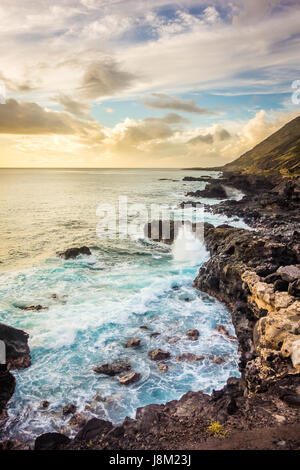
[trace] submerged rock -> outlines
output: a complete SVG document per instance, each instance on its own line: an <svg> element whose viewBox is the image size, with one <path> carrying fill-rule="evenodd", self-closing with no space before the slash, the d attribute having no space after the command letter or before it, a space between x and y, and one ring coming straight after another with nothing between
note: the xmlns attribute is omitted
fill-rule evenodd
<svg viewBox="0 0 300 470"><path fill-rule="evenodd" d="M68 249L65 251L58 254L61 257L67 260L68 259L73 259L79 256L80 255L91 255L91 252L89 248L85 246L83 246L79 248L76 247Z"/></svg>
<svg viewBox="0 0 300 470"><path fill-rule="evenodd" d="M77 406L73 404L69 404L64 406L62 412L64 416L65 414L65 416L70 414L74 414L76 412L77 408Z"/></svg>
<svg viewBox="0 0 300 470"><path fill-rule="evenodd" d="M129 363L122 360L118 360L111 363L107 363L102 365L97 366L93 369L95 373L102 374L113 376L118 375L124 372L131 370L131 366Z"/></svg>
<svg viewBox="0 0 300 470"><path fill-rule="evenodd" d="M127 348L135 348L140 346L141 340L137 338L133 338L129 340L128 340L125 346Z"/></svg>
<svg viewBox="0 0 300 470"><path fill-rule="evenodd" d="M198 340L199 336L200 335L199 330L195 329L189 329L186 333L186 334L190 340L194 341Z"/></svg>
<svg viewBox="0 0 300 470"><path fill-rule="evenodd" d="M222 325L217 325L215 328L216 331L232 340L236 340L238 339L234 336L229 334L228 330Z"/></svg>
<svg viewBox="0 0 300 470"><path fill-rule="evenodd" d="M43 306L39 304L37 305L22 306L18 306L18 308L26 311L35 311L46 310L49 308L47 307L43 307Z"/></svg>
<svg viewBox="0 0 300 470"><path fill-rule="evenodd" d="M169 369L167 364L163 362L159 362L157 365L158 369L163 373L164 373L168 372L168 368Z"/></svg>
<svg viewBox="0 0 300 470"><path fill-rule="evenodd" d="M50 402L46 400L45 400L41 402L40 405L40 409L46 409L50 406Z"/></svg>
<svg viewBox="0 0 300 470"><path fill-rule="evenodd" d="M181 362L193 362L205 360L203 355L198 355L191 353L183 353L176 357L176 361Z"/></svg>
<svg viewBox="0 0 300 470"><path fill-rule="evenodd" d="M140 380L141 376L139 373L134 372L130 372L130 373L124 375L119 378L119 381L121 385L129 385L136 382Z"/></svg>
<svg viewBox="0 0 300 470"><path fill-rule="evenodd" d="M87 420L86 416L82 413L76 413L75 412L68 422L68 425L74 428L79 428L83 426L86 422Z"/></svg>
<svg viewBox="0 0 300 470"><path fill-rule="evenodd" d="M149 356L151 360L155 361L166 360L164 359L169 359L171 355L170 354L168 351L165 351L160 349L156 349L149 352L148 355Z"/></svg>

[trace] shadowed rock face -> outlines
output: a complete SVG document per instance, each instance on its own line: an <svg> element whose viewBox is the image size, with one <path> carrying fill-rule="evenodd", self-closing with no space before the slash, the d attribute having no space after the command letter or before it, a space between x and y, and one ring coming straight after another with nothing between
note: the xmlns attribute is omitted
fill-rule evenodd
<svg viewBox="0 0 300 470"><path fill-rule="evenodd" d="M0 364L0 421L6 419L7 415L6 410L6 405L14 393L15 387L15 377L8 371L14 369L22 369L30 366L31 362L30 351L28 345L28 339L29 335L23 331L9 326L2 323L0 323L0 340L5 343L6 357L6 364Z"/></svg>
<svg viewBox="0 0 300 470"><path fill-rule="evenodd" d="M22 369L28 367L31 363L30 352L28 344L28 340L29 336L26 332L9 326L2 323L0 323L0 340L4 341L6 346L6 361L8 369Z"/></svg>
<svg viewBox="0 0 300 470"><path fill-rule="evenodd" d="M15 389L15 379L13 375L7 370L5 366L1 365L0 366L0 423L2 422L1 421L7 418L6 407L7 402L9 401L13 394Z"/></svg>

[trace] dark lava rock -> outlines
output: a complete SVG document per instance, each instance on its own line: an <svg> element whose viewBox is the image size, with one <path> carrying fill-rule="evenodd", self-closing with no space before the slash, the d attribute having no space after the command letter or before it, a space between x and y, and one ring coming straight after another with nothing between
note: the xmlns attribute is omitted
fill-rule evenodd
<svg viewBox="0 0 300 470"><path fill-rule="evenodd" d="M74 413L68 422L68 425L74 428L81 428L86 422L86 416L82 413Z"/></svg>
<svg viewBox="0 0 300 470"><path fill-rule="evenodd" d="M160 336L160 333L158 332L154 332L150 334L150 338L154 338Z"/></svg>
<svg viewBox="0 0 300 470"><path fill-rule="evenodd" d="M102 374L113 376L118 375L124 372L131 370L131 365L128 363L124 361L120 360L116 361L112 362L114 363L108 363L101 365L97 366L93 369L95 373Z"/></svg>
<svg viewBox="0 0 300 470"><path fill-rule="evenodd" d="M30 366L31 362L30 352L28 342L29 335L23 331L4 324L0 322L0 340L4 341L6 348L6 359L7 365L9 370L16 369L22 369Z"/></svg>
<svg viewBox="0 0 300 470"><path fill-rule="evenodd" d="M193 362L200 361L204 360L204 356L191 353L183 353L178 356L177 355L176 361L181 362Z"/></svg>
<svg viewBox="0 0 300 470"><path fill-rule="evenodd" d="M159 362L157 365L158 369L163 373L169 372L168 371L168 366L167 364L163 362Z"/></svg>
<svg viewBox="0 0 300 470"><path fill-rule="evenodd" d="M111 422L96 418L91 418L78 433L75 438L75 440L78 440L89 441L95 438L100 435L105 434L110 431L113 427L112 423Z"/></svg>
<svg viewBox="0 0 300 470"><path fill-rule="evenodd" d="M22 306L18 306L18 308L26 311L36 311L45 310L49 308L47 307L43 307L43 306L39 304L37 305Z"/></svg>
<svg viewBox="0 0 300 470"><path fill-rule="evenodd" d="M151 360L155 361L166 360L164 359L169 359L171 355L170 354L169 352L161 350L162 349L156 349L154 350L149 352L148 355L149 356Z"/></svg>
<svg viewBox="0 0 300 470"><path fill-rule="evenodd" d="M234 336L229 334L228 330L222 325L217 325L215 328L215 330L219 332L221 334L222 334L230 339L235 340L236 340L236 337Z"/></svg>
<svg viewBox="0 0 300 470"><path fill-rule="evenodd" d="M62 434L58 433L46 433L41 435L35 440L35 444L34 449L37 450L58 450L63 446L67 445L70 441L70 439L66 436Z"/></svg>
<svg viewBox="0 0 300 470"><path fill-rule="evenodd" d="M198 190L194 192L188 192L185 196L200 197L210 198L217 199L225 199L227 198L227 194L225 188L219 183L209 183L204 190Z"/></svg>
<svg viewBox="0 0 300 470"><path fill-rule="evenodd" d="M282 279L279 279L274 282L274 290L276 291L285 292L283 291L288 291L289 285L290 284L286 281Z"/></svg>
<svg viewBox="0 0 300 470"><path fill-rule="evenodd" d="M46 409L50 406L50 402L46 400L45 400L41 402L40 405L40 409Z"/></svg>
<svg viewBox="0 0 300 470"><path fill-rule="evenodd" d="M194 341L198 340L200 332L196 329L189 329L186 333L186 334L190 340Z"/></svg>
<svg viewBox="0 0 300 470"><path fill-rule="evenodd" d="M130 372L126 374L121 376L119 379L120 384L123 385L129 385L136 382L140 380L141 376L139 373L134 372Z"/></svg>
<svg viewBox="0 0 300 470"><path fill-rule="evenodd" d="M6 405L14 393L16 381L14 376L7 370L7 366L0 364L0 421L7 418L6 409Z"/></svg>
<svg viewBox="0 0 300 470"><path fill-rule="evenodd" d="M288 289L288 293L293 296L298 297L300 297L300 279L290 283Z"/></svg>
<svg viewBox="0 0 300 470"><path fill-rule="evenodd" d="M73 259L77 257L82 254L83 255L91 255L91 252L89 248L85 246L83 246L79 248L71 248L66 250L66 251L59 253L59 256L64 258L65 259Z"/></svg>
<svg viewBox="0 0 300 470"><path fill-rule="evenodd" d="M293 265L289 266L285 266L281 267L277 270L277 273L281 275L282 280L289 282L291 282L295 280L300 279L300 265Z"/></svg>
<svg viewBox="0 0 300 470"><path fill-rule="evenodd" d="M133 338L129 340L128 340L125 346L127 348L132 348L139 347L141 342L141 340L137 338Z"/></svg>
<svg viewBox="0 0 300 470"><path fill-rule="evenodd" d="M64 416L65 414L65 416L70 414L74 414L76 412L77 408L77 406L73 404L69 404L64 406L62 412Z"/></svg>

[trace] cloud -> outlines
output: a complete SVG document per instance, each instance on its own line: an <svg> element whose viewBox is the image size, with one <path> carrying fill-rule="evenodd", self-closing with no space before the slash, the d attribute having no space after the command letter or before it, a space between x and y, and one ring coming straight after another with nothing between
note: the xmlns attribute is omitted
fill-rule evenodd
<svg viewBox="0 0 300 470"><path fill-rule="evenodd" d="M69 96L65 94L59 94L55 99L63 108L66 111L80 118L86 119L90 119L89 113L91 109L91 105L87 103L74 100L74 99Z"/></svg>
<svg viewBox="0 0 300 470"><path fill-rule="evenodd" d="M209 110L204 108L200 108L193 100L189 100L180 98L172 97L162 93L153 93L152 98L148 98L142 103L151 108L166 109L171 109L183 111L191 113L202 114L215 114Z"/></svg>
<svg viewBox="0 0 300 470"><path fill-rule="evenodd" d="M211 132L206 134L201 134L196 136L189 140L188 140L187 144L191 145L196 146L200 144L212 144L218 142L223 142L230 139L231 138L231 134L224 128L223 128L219 125L214 125Z"/></svg>
<svg viewBox="0 0 300 470"><path fill-rule="evenodd" d="M153 117L145 118L144 121L148 121L148 122L152 121L161 122L169 124L177 124L190 123L190 119L184 117L176 113L169 113L163 117L159 118L157 117Z"/></svg>
<svg viewBox="0 0 300 470"><path fill-rule="evenodd" d="M136 78L133 74L120 69L120 65L111 58L106 58L106 59L89 64L88 68L84 74L81 85L78 89L80 96L91 100L106 96L111 96L132 86Z"/></svg>
<svg viewBox="0 0 300 470"><path fill-rule="evenodd" d="M103 129L98 122L94 121L84 122L76 119L66 113L44 109L36 103L24 102L18 102L14 99L10 99L4 104L0 105L0 134L31 135L52 135L57 136L61 135L72 136L80 143L87 146L91 146L98 145L105 137Z"/></svg>
<svg viewBox="0 0 300 470"><path fill-rule="evenodd" d="M189 140L187 143L192 145L196 145L204 143L207 144L212 144L214 140L213 135L211 134L207 134L203 135L199 135Z"/></svg>

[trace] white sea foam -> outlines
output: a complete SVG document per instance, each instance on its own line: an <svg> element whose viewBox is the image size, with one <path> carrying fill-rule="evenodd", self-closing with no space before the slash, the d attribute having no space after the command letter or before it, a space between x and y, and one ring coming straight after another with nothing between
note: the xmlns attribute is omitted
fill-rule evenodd
<svg viewBox="0 0 300 470"><path fill-rule="evenodd" d="M197 265L205 261L209 258L209 254L205 247L203 240L198 237L195 233L193 233L190 227L186 225L180 227L178 233L176 240L175 240L172 248L172 252L174 260L178 262L185 262L191 265Z"/></svg>

